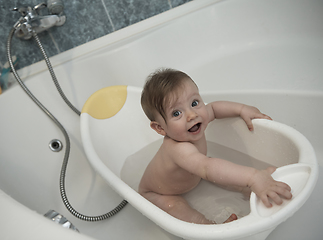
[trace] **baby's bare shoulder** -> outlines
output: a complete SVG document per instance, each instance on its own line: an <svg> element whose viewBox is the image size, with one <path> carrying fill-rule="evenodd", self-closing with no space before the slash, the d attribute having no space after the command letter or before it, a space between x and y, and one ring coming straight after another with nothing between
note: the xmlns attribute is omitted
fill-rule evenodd
<svg viewBox="0 0 323 240"><path fill-rule="evenodd" d="M171 139L169 139L163 142L163 144L162 151L166 154L173 157L186 156L194 153L199 152L195 145L189 142L178 142Z"/></svg>
<svg viewBox="0 0 323 240"><path fill-rule="evenodd" d="M164 146L170 149L175 150L186 148L190 149L191 148L195 148L194 144L193 144L189 142L179 142L172 139L165 139L163 143Z"/></svg>

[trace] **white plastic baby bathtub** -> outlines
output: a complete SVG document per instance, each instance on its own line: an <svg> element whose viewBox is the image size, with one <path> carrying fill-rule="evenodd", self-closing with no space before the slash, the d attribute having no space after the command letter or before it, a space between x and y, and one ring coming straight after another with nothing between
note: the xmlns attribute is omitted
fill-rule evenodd
<svg viewBox="0 0 323 240"><path fill-rule="evenodd" d="M260 200L252 193L250 200L250 213L234 222L216 225L198 225L181 221L169 215L145 199L135 191L145 168L161 143L160 136L150 129L148 120L141 108L140 101L141 88L126 86L114 86L102 89L93 94L84 105L81 116L81 135L86 154L91 164L95 169L110 185L117 192L133 206L159 226L173 234L186 239L265 239L274 228L291 216L303 205L313 191L318 175L318 167L315 154L311 145L304 136L292 128L274 121L264 120L254 120L255 129L253 133L249 131L242 120L238 118L214 121L207 129L208 155L212 150L212 143L227 148L223 153L237 163L250 165L254 167L258 164L267 164L279 167L272 176L278 180L286 182L291 186L293 195L292 200L285 200L281 206L275 205L271 208L266 208ZM218 190L212 187L208 190L199 190L195 194L202 195L206 198L213 198L209 211L216 207L217 198L221 198L223 209L232 198L229 193L227 200L223 193L213 196L207 192L214 192ZM249 163L230 155L230 151L239 152L261 161ZM215 99L217 94L213 94Z"/></svg>

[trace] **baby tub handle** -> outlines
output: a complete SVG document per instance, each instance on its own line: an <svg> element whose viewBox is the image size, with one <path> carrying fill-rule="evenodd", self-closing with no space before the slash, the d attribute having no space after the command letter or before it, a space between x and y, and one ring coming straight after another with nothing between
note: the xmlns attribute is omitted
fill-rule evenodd
<svg viewBox="0 0 323 240"><path fill-rule="evenodd" d="M311 179L311 173L312 169L310 165L302 163L296 163L277 168L275 172L271 175L276 181L280 181L288 184L291 188L291 192L293 196L291 200L283 199L283 204L279 205L273 203L273 206L269 208L264 205L260 198L257 197L255 193L252 193L250 199L250 208L252 213L261 217L267 217L272 216L278 214L282 214L285 212L289 211L288 208L294 208L294 212L298 209L297 206L302 206L301 202L305 202L307 198L301 197L301 195L307 194L307 192L311 190L306 187Z"/></svg>

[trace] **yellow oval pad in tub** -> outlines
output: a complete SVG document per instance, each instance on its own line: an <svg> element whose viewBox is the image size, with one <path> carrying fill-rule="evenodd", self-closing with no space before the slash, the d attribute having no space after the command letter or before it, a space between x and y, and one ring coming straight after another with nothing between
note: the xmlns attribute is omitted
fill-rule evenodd
<svg viewBox="0 0 323 240"><path fill-rule="evenodd" d="M99 119L106 119L112 117L119 112L124 105L126 101L127 95L127 86L120 85L114 86L104 88L98 91L89 98L86 102L82 109L82 113L87 113L94 118Z"/></svg>

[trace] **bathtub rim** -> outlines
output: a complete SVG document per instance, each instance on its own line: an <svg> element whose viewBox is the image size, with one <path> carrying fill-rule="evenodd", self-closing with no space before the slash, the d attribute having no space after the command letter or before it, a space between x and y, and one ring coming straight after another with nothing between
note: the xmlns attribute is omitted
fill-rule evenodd
<svg viewBox="0 0 323 240"><path fill-rule="evenodd" d="M6 229L11 229L8 231L4 231L0 233L0 236L3 236L7 239L21 239L22 236L27 237L31 237L34 239L42 239L55 240L59 238L63 239L78 240L96 240L93 238L88 236L63 227L47 219L43 216L37 212L32 210L19 202L10 196L0 189L0 202L2 206L6 206L0 208L2 214L0 222L1 226ZM14 223L14 230L12 229Z"/></svg>

